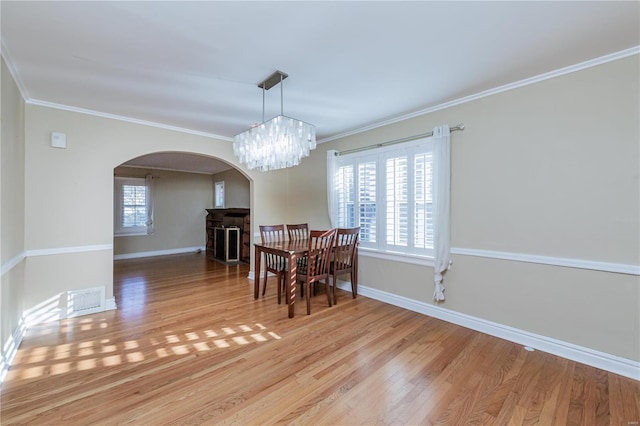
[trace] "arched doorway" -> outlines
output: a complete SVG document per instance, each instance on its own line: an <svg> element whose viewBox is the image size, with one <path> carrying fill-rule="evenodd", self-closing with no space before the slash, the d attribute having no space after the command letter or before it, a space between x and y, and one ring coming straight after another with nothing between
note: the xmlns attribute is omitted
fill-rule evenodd
<svg viewBox="0 0 640 426"><path fill-rule="evenodd" d="M251 209L251 181L238 169L219 159L199 154L184 152L156 152L131 159L114 168L114 232L113 243L114 263L120 260L204 252L207 244L206 222L207 210L214 209L216 204L215 187L216 182L225 182L225 207ZM153 197L150 205L145 204L144 197ZM114 297L118 306L126 302ZM143 225L151 221L152 230ZM131 226L120 226L125 222ZM126 297L124 291L119 297Z"/></svg>

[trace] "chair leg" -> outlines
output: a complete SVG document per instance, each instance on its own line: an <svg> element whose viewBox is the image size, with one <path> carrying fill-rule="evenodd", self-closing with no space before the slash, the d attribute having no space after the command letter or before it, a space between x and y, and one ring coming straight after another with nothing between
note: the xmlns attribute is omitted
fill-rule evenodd
<svg viewBox="0 0 640 426"><path fill-rule="evenodd" d="M325 294L326 292L329 307L333 306L332 305L332 295L331 295L329 278L328 276L325 281Z"/></svg>
<svg viewBox="0 0 640 426"><path fill-rule="evenodd" d="M337 277L335 273L333 275L333 287L332 285L333 301L334 305L337 305L337 293L336 288L337 282Z"/></svg>
<svg viewBox="0 0 640 426"><path fill-rule="evenodd" d="M352 298L354 298L355 299L357 295L357 290L356 283L355 272L356 271L352 270L350 276L351 274L351 280L352 294Z"/></svg>
<svg viewBox="0 0 640 426"><path fill-rule="evenodd" d="M278 300L278 304L281 304L281 299L282 285L281 281L283 281L281 278L282 274L279 273L277 276L277 285L278 289L277 290Z"/></svg>
<svg viewBox="0 0 640 426"><path fill-rule="evenodd" d="M288 296L289 298L289 294L287 291L287 287L286 280L287 274L283 273L282 276L282 294L284 299L284 303L287 304L289 303Z"/></svg>
<svg viewBox="0 0 640 426"><path fill-rule="evenodd" d="M262 294L262 296L264 296L266 292L267 282L267 278L268 272L266 268L265 267L264 280L264 284Z"/></svg>
<svg viewBox="0 0 640 426"><path fill-rule="evenodd" d="M306 293L307 311L307 315L310 315L311 308L310 297L310 286L309 282L306 282L305 285L306 289Z"/></svg>
<svg viewBox="0 0 640 426"><path fill-rule="evenodd" d="M287 285L286 280L287 274L283 273L282 278L282 291L284 302L284 303L288 304L289 302L289 295L287 291Z"/></svg>

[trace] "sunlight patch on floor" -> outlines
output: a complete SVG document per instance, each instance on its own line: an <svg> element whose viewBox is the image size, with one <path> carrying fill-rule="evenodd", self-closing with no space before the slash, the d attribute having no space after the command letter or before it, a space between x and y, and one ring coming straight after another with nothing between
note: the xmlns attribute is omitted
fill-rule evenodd
<svg viewBox="0 0 640 426"><path fill-rule="evenodd" d="M246 338L243 337L243 336L239 336L237 337L233 337L232 340L237 343L241 345L245 345L249 343Z"/></svg>
<svg viewBox="0 0 640 426"><path fill-rule="evenodd" d="M15 364L11 367L7 380L30 379L47 374L55 375L106 367L115 367L124 364L134 364L153 358L162 358L214 351L252 344L258 344L281 339L279 335L262 324L238 324L231 326L223 326L218 329L209 328L201 330L188 329L184 330L165 330L162 337L158 336L116 341L106 338L82 341L75 343L61 343L57 345L20 349ZM59 335L71 339L82 331L93 328L109 328L107 319L79 318L65 321L64 327L60 327ZM60 361L50 367L45 368L43 364L52 359Z"/></svg>
<svg viewBox="0 0 640 426"><path fill-rule="evenodd" d="M63 363L59 363L52 366L50 372L53 375L64 374L70 372L72 367L70 362L65 362Z"/></svg>
<svg viewBox="0 0 640 426"><path fill-rule="evenodd" d="M114 366L122 364L122 359L120 355L114 355L112 356L108 356L103 358L103 365L106 367Z"/></svg>
<svg viewBox="0 0 640 426"><path fill-rule="evenodd" d="M129 340L131 341L125 341L124 343L125 349L129 350L133 349L137 349L139 346L138 342L133 340Z"/></svg>
<svg viewBox="0 0 640 426"><path fill-rule="evenodd" d="M87 370L92 369L97 367L97 363L95 358L89 358L91 359L86 359L78 361L77 365L77 369L81 371L83 370Z"/></svg>
<svg viewBox="0 0 640 426"><path fill-rule="evenodd" d="M127 361L131 363L139 362L144 360L145 359L144 355L140 352L133 352L135 353L131 353L127 354Z"/></svg>

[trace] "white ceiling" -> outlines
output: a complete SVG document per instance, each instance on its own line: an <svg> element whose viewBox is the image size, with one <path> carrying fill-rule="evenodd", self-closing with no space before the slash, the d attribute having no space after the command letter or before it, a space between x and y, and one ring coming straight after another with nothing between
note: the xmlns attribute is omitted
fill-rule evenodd
<svg viewBox="0 0 640 426"><path fill-rule="evenodd" d="M2 51L27 102L85 110L176 127L229 139L262 119L262 91L256 85L277 69L290 75L284 82L284 114L315 124L320 142L468 96L640 45L640 1L566 2L400 2L396 1L314 2L228 1L168 2L55 2L1 1L2 26ZM266 120L280 113L280 85L266 93Z"/></svg>

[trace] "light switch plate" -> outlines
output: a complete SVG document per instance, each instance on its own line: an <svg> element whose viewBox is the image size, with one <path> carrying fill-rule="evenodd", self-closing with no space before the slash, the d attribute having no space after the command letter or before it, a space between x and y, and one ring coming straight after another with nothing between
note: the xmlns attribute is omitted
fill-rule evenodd
<svg viewBox="0 0 640 426"><path fill-rule="evenodd" d="M51 135L51 146L57 148L66 148L66 134L64 133L56 132L52 132Z"/></svg>

